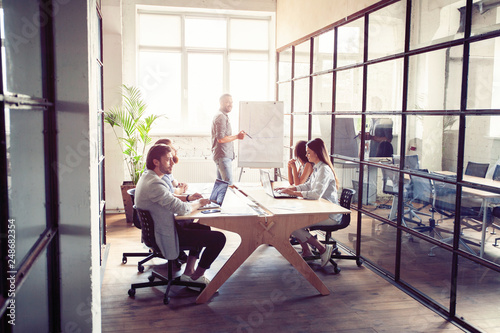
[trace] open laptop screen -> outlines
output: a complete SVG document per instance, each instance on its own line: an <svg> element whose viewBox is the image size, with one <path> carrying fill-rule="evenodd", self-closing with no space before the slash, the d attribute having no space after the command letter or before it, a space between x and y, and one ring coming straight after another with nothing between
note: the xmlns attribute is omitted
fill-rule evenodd
<svg viewBox="0 0 500 333"><path fill-rule="evenodd" d="M222 204L225 196L229 183L218 179L216 179L210 198L211 201L217 203L220 207Z"/></svg>

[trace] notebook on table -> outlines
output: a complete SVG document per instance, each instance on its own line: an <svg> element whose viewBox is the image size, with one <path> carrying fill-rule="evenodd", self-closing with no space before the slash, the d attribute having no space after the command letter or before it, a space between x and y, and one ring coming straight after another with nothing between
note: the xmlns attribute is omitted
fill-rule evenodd
<svg viewBox="0 0 500 333"><path fill-rule="evenodd" d="M222 180L216 179L210 197L211 203L208 204L197 209L201 210L217 208L220 208L222 204L228 188L229 184L228 182Z"/></svg>
<svg viewBox="0 0 500 333"><path fill-rule="evenodd" d="M266 193L267 194L277 199L286 198L297 198L296 196L283 193L279 191L273 189L273 188L269 173L263 170L260 170L260 179L263 185L264 189Z"/></svg>

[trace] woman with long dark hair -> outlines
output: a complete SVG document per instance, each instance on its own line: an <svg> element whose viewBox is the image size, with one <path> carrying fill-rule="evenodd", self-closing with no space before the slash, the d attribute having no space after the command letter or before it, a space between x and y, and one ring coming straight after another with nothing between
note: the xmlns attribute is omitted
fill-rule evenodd
<svg viewBox="0 0 500 333"><path fill-rule="evenodd" d="M311 174L313 170L313 163L309 162L306 156L306 149L307 141L301 140L296 143L294 150L294 154L295 158L290 160L288 163L288 178L290 185L299 185L305 183Z"/></svg>
<svg viewBox="0 0 500 333"><path fill-rule="evenodd" d="M306 155L309 162L314 163L313 171L308 180L303 184L280 189L282 192L304 198L316 200L320 198L323 198L333 203L338 204L338 180L324 143L322 139L316 138L308 142L306 146ZM298 229L291 234L298 240L302 247L302 256L306 257L312 255L309 245L314 246L319 252L321 256L321 267L325 266L329 260L333 249L331 245L323 245L305 229ZM341 214L331 214L328 219L315 224L318 225L332 225L339 224L341 220Z"/></svg>

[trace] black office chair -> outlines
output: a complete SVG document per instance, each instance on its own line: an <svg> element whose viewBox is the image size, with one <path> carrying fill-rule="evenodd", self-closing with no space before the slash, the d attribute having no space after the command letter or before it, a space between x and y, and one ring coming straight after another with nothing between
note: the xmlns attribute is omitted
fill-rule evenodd
<svg viewBox="0 0 500 333"><path fill-rule="evenodd" d="M473 176L478 177L485 178L489 165L488 163L481 163L471 162L469 161L466 168L465 173L465 175Z"/></svg>
<svg viewBox="0 0 500 333"><path fill-rule="evenodd" d="M144 264L148 261L154 258L164 258L160 253L156 253L151 250L148 252L131 252L133 253L127 252L123 253L122 259L122 263L125 264L128 262L127 257L146 257L138 262L138 271L142 273L144 270ZM135 189L131 189L126 192L130 195L132 201L133 209L133 223L136 228L141 229L141 223L138 216L137 211L135 204ZM187 261L187 255L182 251L181 251L177 260L176 265L177 267L181 267L181 265Z"/></svg>
<svg viewBox="0 0 500 333"><path fill-rule="evenodd" d="M413 229L422 232L429 232L430 237L434 237L436 236L441 239L443 238L439 232L436 228L437 224L434 215L436 211L434 207L434 203L435 193L433 183L431 179L417 176L413 175L410 175L412 186L412 192L413 196L412 201L422 204L419 210L425 207L430 206L429 210L430 214L419 212L419 214L425 215L429 216L429 224L427 225L414 227ZM420 169L419 171L423 172L428 174L430 172L426 169Z"/></svg>
<svg viewBox="0 0 500 333"><path fill-rule="evenodd" d="M346 228L350 224L351 218L351 214L343 214L341 223L337 225L324 225L312 226L308 228L311 230L319 230L325 232L325 237L323 241L322 239L320 243L332 245L333 249L332 254L329 261L334 267L334 271L336 274L340 272L340 269L334 259L345 259L356 260L356 264L361 267L362 261L359 256L342 255L339 249L335 240L331 238L331 233L338 230ZM352 198L356 191L352 189L343 189L339 202L339 205L347 209L350 209L351 202ZM321 258L318 251L313 251L314 255L309 257L306 257L303 259L307 261L312 260L317 260Z"/></svg>
<svg viewBox="0 0 500 333"><path fill-rule="evenodd" d="M383 193L388 194L393 196L393 203L391 207L391 213L388 219L395 220L397 216L391 216L395 209L395 206L397 206L397 198L399 194L399 173L396 171L382 168L382 179L383 183L382 188ZM403 200L404 210L403 214L402 223L405 227L409 225L406 223L413 223L419 226L423 226L421 218L417 215L418 211L412 204L413 191L411 182L410 184L405 184L405 189L403 195L404 196Z"/></svg>
<svg viewBox="0 0 500 333"><path fill-rule="evenodd" d="M439 220L450 219L455 219L455 209L456 189L455 185L442 182L435 182L435 195L433 208L445 218ZM476 217L477 211L472 207L461 206L461 218ZM459 236L459 243L468 251L472 254L476 255L476 252L468 244L478 246L480 245L478 244ZM443 229L442 227L438 229L442 232L450 233L452 236L442 239L443 242L451 242L453 239L453 231ZM435 256L433 250L438 246L435 246L430 249L429 256Z"/></svg>
<svg viewBox="0 0 500 333"><path fill-rule="evenodd" d="M173 277L174 266L177 262L177 260L168 260L168 273L167 277L153 270L151 276L148 277L149 282L132 284L128 292L130 297L135 297L136 289L140 288L160 286L167 286L164 296L164 304L168 304L170 300L169 295L170 287L173 285L186 286L200 288L200 293L207 285L201 283L181 281L179 276ZM155 239L154 222L149 211L145 210L137 209L138 215L142 225L142 237L144 244L150 248L152 252L163 258L161 251L158 246ZM184 250L189 250L189 248L181 248L181 252ZM156 278L160 281L155 281Z"/></svg>
<svg viewBox="0 0 500 333"><path fill-rule="evenodd" d="M494 173L493 171L492 179L496 181L500 181L500 165L496 165L495 168Z"/></svg>
<svg viewBox="0 0 500 333"><path fill-rule="evenodd" d="M123 265L127 263L127 257L146 257L138 262L138 271L142 273L144 270L144 263L154 258L164 258L160 253L155 253L153 250L149 252L131 252L133 253L127 252L123 253L122 261ZM133 211L133 223L136 228L141 229L141 223L138 217L137 211L135 205L135 189L131 189L126 192L130 195L132 200L132 204L134 208Z"/></svg>

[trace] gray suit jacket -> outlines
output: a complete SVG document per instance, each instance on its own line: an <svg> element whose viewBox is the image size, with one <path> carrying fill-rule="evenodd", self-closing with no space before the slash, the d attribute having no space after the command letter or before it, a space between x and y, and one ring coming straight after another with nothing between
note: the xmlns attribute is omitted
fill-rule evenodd
<svg viewBox="0 0 500 333"><path fill-rule="evenodd" d="M137 185L135 193L135 203L137 208L147 210L150 212L155 224L155 240L166 259L176 259L179 254L179 243L175 226L175 221L174 214L183 215L188 215L191 211L191 205L178 199L171 193L167 184L152 170L146 170L141 177Z"/></svg>

